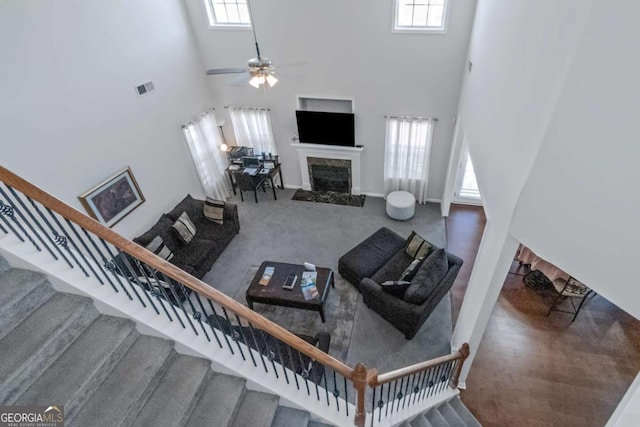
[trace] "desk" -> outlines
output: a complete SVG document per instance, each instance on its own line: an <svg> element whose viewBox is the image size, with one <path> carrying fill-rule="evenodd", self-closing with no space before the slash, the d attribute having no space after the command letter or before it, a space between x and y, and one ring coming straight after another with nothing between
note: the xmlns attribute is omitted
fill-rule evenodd
<svg viewBox="0 0 640 427"><path fill-rule="evenodd" d="M280 180L280 184L281 188L284 188L283 180L281 170L281 165L277 162L274 167L270 169L268 173L258 173L253 176L257 179L261 179L265 178L269 180L270 183L273 190L274 199L277 200L276 191L275 192L276 187L274 181L274 177L278 176ZM243 173L243 167L241 166L237 169L230 169L235 165L231 165L225 169L228 177L231 184L234 195L236 195L236 183L233 178L233 173ZM261 164L262 167L262 161Z"/></svg>

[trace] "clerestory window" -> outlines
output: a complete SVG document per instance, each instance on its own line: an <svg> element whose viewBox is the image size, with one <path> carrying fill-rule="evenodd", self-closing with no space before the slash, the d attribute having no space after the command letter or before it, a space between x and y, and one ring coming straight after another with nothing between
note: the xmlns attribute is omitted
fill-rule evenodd
<svg viewBox="0 0 640 427"><path fill-rule="evenodd" d="M395 0L395 13L394 26L393 30L396 32L428 32L443 33L446 29L447 0Z"/></svg>
<svg viewBox="0 0 640 427"><path fill-rule="evenodd" d="M210 26L214 27L241 28L251 28L251 20L247 0L204 0Z"/></svg>

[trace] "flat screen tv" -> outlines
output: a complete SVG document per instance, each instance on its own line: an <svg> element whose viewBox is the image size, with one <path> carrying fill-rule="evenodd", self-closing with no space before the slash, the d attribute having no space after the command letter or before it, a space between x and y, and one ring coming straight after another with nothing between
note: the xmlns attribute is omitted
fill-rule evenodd
<svg viewBox="0 0 640 427"><path fill-rule="evenodd" d="M345 146L355 147L354 118L354 114L350 113L342 113L307 111L296 110L296 116L300 143L306 143Z"/></svg>

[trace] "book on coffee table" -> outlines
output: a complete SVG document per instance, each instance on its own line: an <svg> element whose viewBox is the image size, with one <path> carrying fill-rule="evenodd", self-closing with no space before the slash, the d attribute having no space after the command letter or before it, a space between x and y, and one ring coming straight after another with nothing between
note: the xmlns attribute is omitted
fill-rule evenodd
<svg viewBox="0 0 640 427"><path fill-rule="evenodd" d="M259 282L260 285L267 286L269 283L274 273L275 269L274 267L270 266L266 267L264 272Z"/></svg>
<svg viewBox="0 0 640 427"><path fill-rule="evenodd" d="M319 297L319 293L316 285L317 277L317 271L305 271L302 273L301 284L301 290L306 301Z"/></svg>

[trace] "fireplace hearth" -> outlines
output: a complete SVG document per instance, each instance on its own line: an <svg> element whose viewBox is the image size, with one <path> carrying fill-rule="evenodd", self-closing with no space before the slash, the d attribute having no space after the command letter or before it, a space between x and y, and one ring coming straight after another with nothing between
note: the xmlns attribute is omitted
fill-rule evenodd
<svg viewBox="0 0 640 427"><path fill-rule="evenodd" d="M327 191L350 194L351 192L351 164L350 160L320 158L308 157L307 159L311 188L314 191Z"/></svg>

